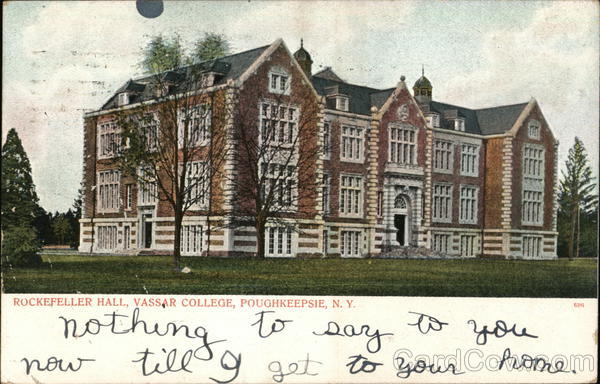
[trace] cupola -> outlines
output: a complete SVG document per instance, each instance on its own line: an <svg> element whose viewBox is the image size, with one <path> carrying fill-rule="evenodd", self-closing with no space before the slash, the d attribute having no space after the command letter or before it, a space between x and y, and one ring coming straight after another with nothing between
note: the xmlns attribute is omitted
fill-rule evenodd
<svg viewBox="0 0 600 384"><path fill-rule="evenodd" d="M429 103L432 99L432 86L430 81L424 75L424 66L422 69L422 75L415 83L413 87L414 94L415 98L419 103L424 104Z"/></svg>
<svg viewBox="0 0 600 384"><path fill-rule="evenodd" d="M303 39L301 39L301 47L294 53L294 57L299 64L302 69L309 78L311 77L312 73L312 64L313 62L310 55L303 47Z"/></svg>

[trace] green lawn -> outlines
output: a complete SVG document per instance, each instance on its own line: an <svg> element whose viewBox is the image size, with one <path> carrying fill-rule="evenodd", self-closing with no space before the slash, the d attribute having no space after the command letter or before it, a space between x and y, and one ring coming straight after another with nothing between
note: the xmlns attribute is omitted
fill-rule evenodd
<svg viewBox="0 0 600 384"><path fill-rule="evenodd" d="M596 297L596 259L542 261L518 261L481 259L447 260L333 259L269 259L265 260L247 259L186 258L182 262L193 270L190 274L173 273L169 258L153 256L113 257L108 256L44 255L45 264L39 268L10 269L4 266L3 271L4 293L77 293L226 294L355 295L537 297Z"/></svg>

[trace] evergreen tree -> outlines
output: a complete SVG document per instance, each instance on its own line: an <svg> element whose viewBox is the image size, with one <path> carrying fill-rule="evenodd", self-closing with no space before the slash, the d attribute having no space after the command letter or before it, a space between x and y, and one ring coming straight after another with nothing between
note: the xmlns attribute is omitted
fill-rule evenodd
<svg viewBox="0 0 600 384"><path fill-rule="evenodd" d="M570 148L566 165L566 170L562 172L562 177L559 188L559 210L558 214L559 248L566 251L569 258L581 256L581 249L582 233L586 233L586 241L590 241L587 229L582 227L582 223L586 226L593 225L594 220L587 220L597 208L598 199L594 191L596 186L588 160L586 151L582 142L576 136L574 145ZM596 243L596 236L592 236L593 243Z"/></svg>
<svg viewBox="0 0 600 384"><path fill-rule="evenodd" d="M230 52L230 45L225 35L212 32L205 32L203 37L195 43L194 58L198 61L206 61L211 60L228 55Z"/></svg>
<svg viewBox="0 0 600 384"><path fill-rule="evenodd" d="M152 38L143 51L143 58L141 65L145 72L153 75L180 67L186 63L186 57L178 35L166 39L161 35L157 35Z"/></svg>
<svg viewBox="0 0 600 384"><path fill-rule="evenodd" d="M32 178L30 162L15 129L13 128L7 133L7 138L2 148L1 194L1 200L2 230L12 226L17 226L30 227L39 213L38 198Z"/></svg>

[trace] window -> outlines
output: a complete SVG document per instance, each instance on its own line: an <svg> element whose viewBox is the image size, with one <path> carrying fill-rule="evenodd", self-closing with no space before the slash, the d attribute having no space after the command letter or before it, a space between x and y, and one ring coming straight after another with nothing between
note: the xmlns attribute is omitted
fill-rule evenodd
<svg viewBox="0 0 600 384"><path fill-rule="evenodd" d="M473 186L461 186L460 193L460 202L459 223L464 224L477 224L478 204L478 188Z"/></svg>
<svg viewBox="0 0 600 384"><path fill-rule="evenodd" d="M113 170L109 171L98 172L98 206L100 212L118 212L119 208L119 203L120 173L119 171Z"/></svg>
<svg viewBox="0 0 600 384"><path fill-rule="evenodd" d="M323 145L323 149L324 155L326 159L329 159L331 154L331 136L330 125L329 121L324 123Z"/></svg>
<svg viewBox="0 0 600 384"><path fill-rule="evenodd" d="M278 67L273 67L269 73L269 90L271 93L290 95L291 79L288 73L282 68Z"/></svg>
<svg viewBox="0 0 600 384"><path fill-rule="evenodd" d="M390 139L390 145L389 143L390 151L389 158L390 162L402 164L412 165L416 164L416 132L414 128L402 127L390 127L389 131Z"/></svg>
<svg viewBox="0 0 600 384"><path fill-rule="evenodd" d="M157 186L156 181L153 181L153 177L152 173L149 169L141 168L139 172L138 197L138 206L154 205L156 203L157 193Z"/></svg>
<svg viewBox="0 0 600 384"><path fill-rule="evenodd" d="M383 205L384 195L383 191L378 191L377 196L377 214L380 218L381 217L383 216Z"/></svg>
<svg viewBox="0 0 600 384"><path fill-rule="evenodd" d="M209 169L207 162L196 161L188 163L186 169L186 180L185 197L186 205L197 208L204 207L208 204L208 197L209 193L208 189L209 185L208 181Z"/></svg>
<svg viewBox="0 0 600 384"><path fill-rule="evenodd" d="M323 254L326 255L328 254L329 247L329 243L328 230L326 229L322 231L323 241Z"/></svg>
<svg viewBox="0 0 600 384"><path fill-rule="evenodd" d="M461 235L460 240L460 248L461 256L463 256L470 257L475 256L475 235Z"/></svg>
<svg viewBox="0 0 600 384"><path fill-rule="evenodd" d="M330 212L330 175L326 173L324 174L323 175L323 184L322 188L323 200L323 214L329 214Z"/></svg>
<svg viewBox="0 0 600 384"><path fill-rule="evenodd" d="M121 106L129 104L129 94L125 92L121 93L119 93L118 96L117 102L118 106Z"/></svg>
<svg viewBox="0 0 600 384"><path fill-rule="evenodd" d="M342 175L341 178L339 210L341 214L346 215L358 216L362 215L362 208L363 204L362 197L362 177L358 176Z"/></svg>
<svg viewBox="0 0 600 384"><path fill-rule="evenodd" d="M454 120L454 129L457 131L465 132L465 120L460 118Z"/></svg>
<svg viewBox="0 0 600 384"><path fill-rule="evenodd" d="M127 184L125 187L125 209L129 210L132 209L133 198L132 193L133 195L133 184Z"/></svg>
<svg viewBox="0 0 600 384"><path fill-rule="evenodd" d="M115 250L117 247L117 226L114 226L101 226L97 227L97 246L98 250Z"/></svg>
<svg viewBox="0 0 600 384"><path fill-rule="evenodd" d="M426 116L427 125L432 128L439 128L440 125L439 120L440 122L439 118L440 116L436 113L431 113Z"/></svg>
<svg viewBox="0 0 600 384"><path fill-rule="evenodd" d="M138 121L141 130L141 134L143 135L145 143L146 149L150 151L156 150L158 145L158 132L159 126L158 121L154 113L148 113L141 117L142 118Z"/></svg>
<svg viewBox="0 0 600 384"><path fill-rule="evenodd" d="M433 199L433 221L442 222L448 222L448 223L452 221L452 186L447 184L434 184Z"/></svg>
<svg viewBox="0 0 600 384"><path fill-rule="evenodd" d="M130 249L131 239L131 227L127 225L123 227L123 249L128 250L126 249Z"/></svg>
<svg viewBox="0 0 600 384"><path fill-rule="evenodd" d="M182 225L181 232L181 253L187 255L196 255L202 251L203 247L203 229L201 225Z"/></svg>
<svg viewBox="0 0 600 384"><path fill-rule="evenodd" d="M523 176L522 207L522 224L527 225L543 225L544 176L544 150L542 146L536 145L525 145L523 148Z"/></svg>
<svg viewBox="0 0 600 384"><path fill-rule="evenodd" d="M191 148L202 145L206 145L210 137L211 117L211 109L206 105L197 105L189 108L181 108L179 116L179 147Z"/></svg>
<svg viewBox="0 0 600 384"><path fill-rule="evenodd" d="M536 120L531 120L528 125L528 136L529 138L539 140L540 138L540 123Z"/></svg>
<svg viewBox="0 0 600 384"><path fill-rule="evenodd" d="M362 161L363 155L363 128L359 127L351 126L342 126L341 156L341 159L345 161L351 161L358 162Z"/></svg>
<svg viewBox="0 0 600 384"><path fill-rule="evenodd" d="M450 234L442 233L433 233L432 242L432 248L434 251L442 253L447 254L450 248L449 246L450 240Z"/></svg>
<svg viewBox="0 0 600 384"><path fill-rule="evenodd" d="M286 208L293 208L295 204L295 200L296 190L295 192L296 176L295 167L290 165L286 166L281 164L273 163L261 163L262 180L261 191L263 201L270 198L276 206Z"/></svg>
<svg viewBox="0 0 600 384"><path fill-rule="evenodd" d="M453 169L453 145L451 142L439 140L434 141L434 170L445 173L451 173Z"/></svg>
<svg viewBox="0 0 600 384"><path fill-rule="evenodd" d="M266 227L266 233L265 240L267 244L265 251L267 256L284 257L292 255L292 244L293 228L281 226L279 227Z"/></svg>
<svg viewBox="0 0 600 384"><path fill-rule="evenodd" d="M121 145L121 133L117 126L116 122L112 121L99 124L98 129L98 158L108 158L116 156L120 153Z"/></svg>
<svg viewBox="0 0 600 384"><path fill-rule="evenodd" d="M479 147L478 145L463 143L461 146L461 170L460 168L461 175L468 176L472 176L477 177L479 169Z"/></svg>
<svg viewBox="0 0 600 384"><path fill-rule="evenodd" d="M337 98L336 96L336 109L342 111L348 111L349 104L348 100L349 101L347 97L342 96L338 96Z"/></svg>
<svg viewBox="0 0 600 384"><path fill-rule="evenodd" d="M360 230L341 230L340 252L342 257L359 257L361 254L361 240L362 234Z"/></svg>
<svg viewBox="0 0 600 384"><path fill-rule="evenodd" d="M260 123L261 131L261 141L264 142L266 141L274 145L280 144L285 145L293 144L297 136L297 125L298 117L297 108L288 106L263 102L261 105Z"/></svg>
<svg viewBox="0 0 600 384"><path fill-rule="evenodd" d="M542 238L538 236L523 236L522 241L522 247L523 256L530 258L539 258L540 256L541 250Z"/></svg>

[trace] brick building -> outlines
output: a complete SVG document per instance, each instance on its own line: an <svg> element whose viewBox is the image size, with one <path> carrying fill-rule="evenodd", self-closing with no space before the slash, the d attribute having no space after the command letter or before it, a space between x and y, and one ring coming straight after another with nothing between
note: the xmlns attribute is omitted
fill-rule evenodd
<svg viewBox="0 0 600 384"><path fill-rule="evenodd" d="M556 257L556 220L557 142L536 101L482 109L471 109L434 101L432 95L433 86L424 75L415 82L412 95L403 76L394 88L379 89L348 83L337 76L330 67L312 74L312 59L303 46L292 55L281 39L273 44L201 64L208 80L198 86L197 95L220 95L228 106L258 106L251 117L256 123L255 135L259 135L268 104L275 96L284 97L289 109L270 119L291 130L305 120L317 134L308 134L298 143L318 145L322 149L312 163L297 172L310 175L320 187L300 205L293 207L266 231L265 250L267 255L288 257L314 255L365 257L398 247L425 247L449 254L467 257L486 256L535 259ZM100 110L86 114L84 120L84 215L81 221L80 252L116 253L167 252L173 248L173 215L163 204L118 171L111 149L119 138L119 128L113 116L124 109L134 109L142 103L159 102L149 79L128 80ZM200 207L186 215L183 222L183 255L204 255L209 241L212 255L227 256L251 255L256 252L256 232L251 225L227 225L236 221L237 207L243 203L236 194L236 184L230 181L243 178L245 173L240 167L240 143L232 143L233 150L222 168L226 177L215 181L211 222L217 223L208 241L206 234L207 212ZM186 78L176 71L170 75L175 86L168 92L177 92L177 84ZM222 127L229 133L241 128L232 117ZM298 182L297 189L309 188Z"/></svg>

